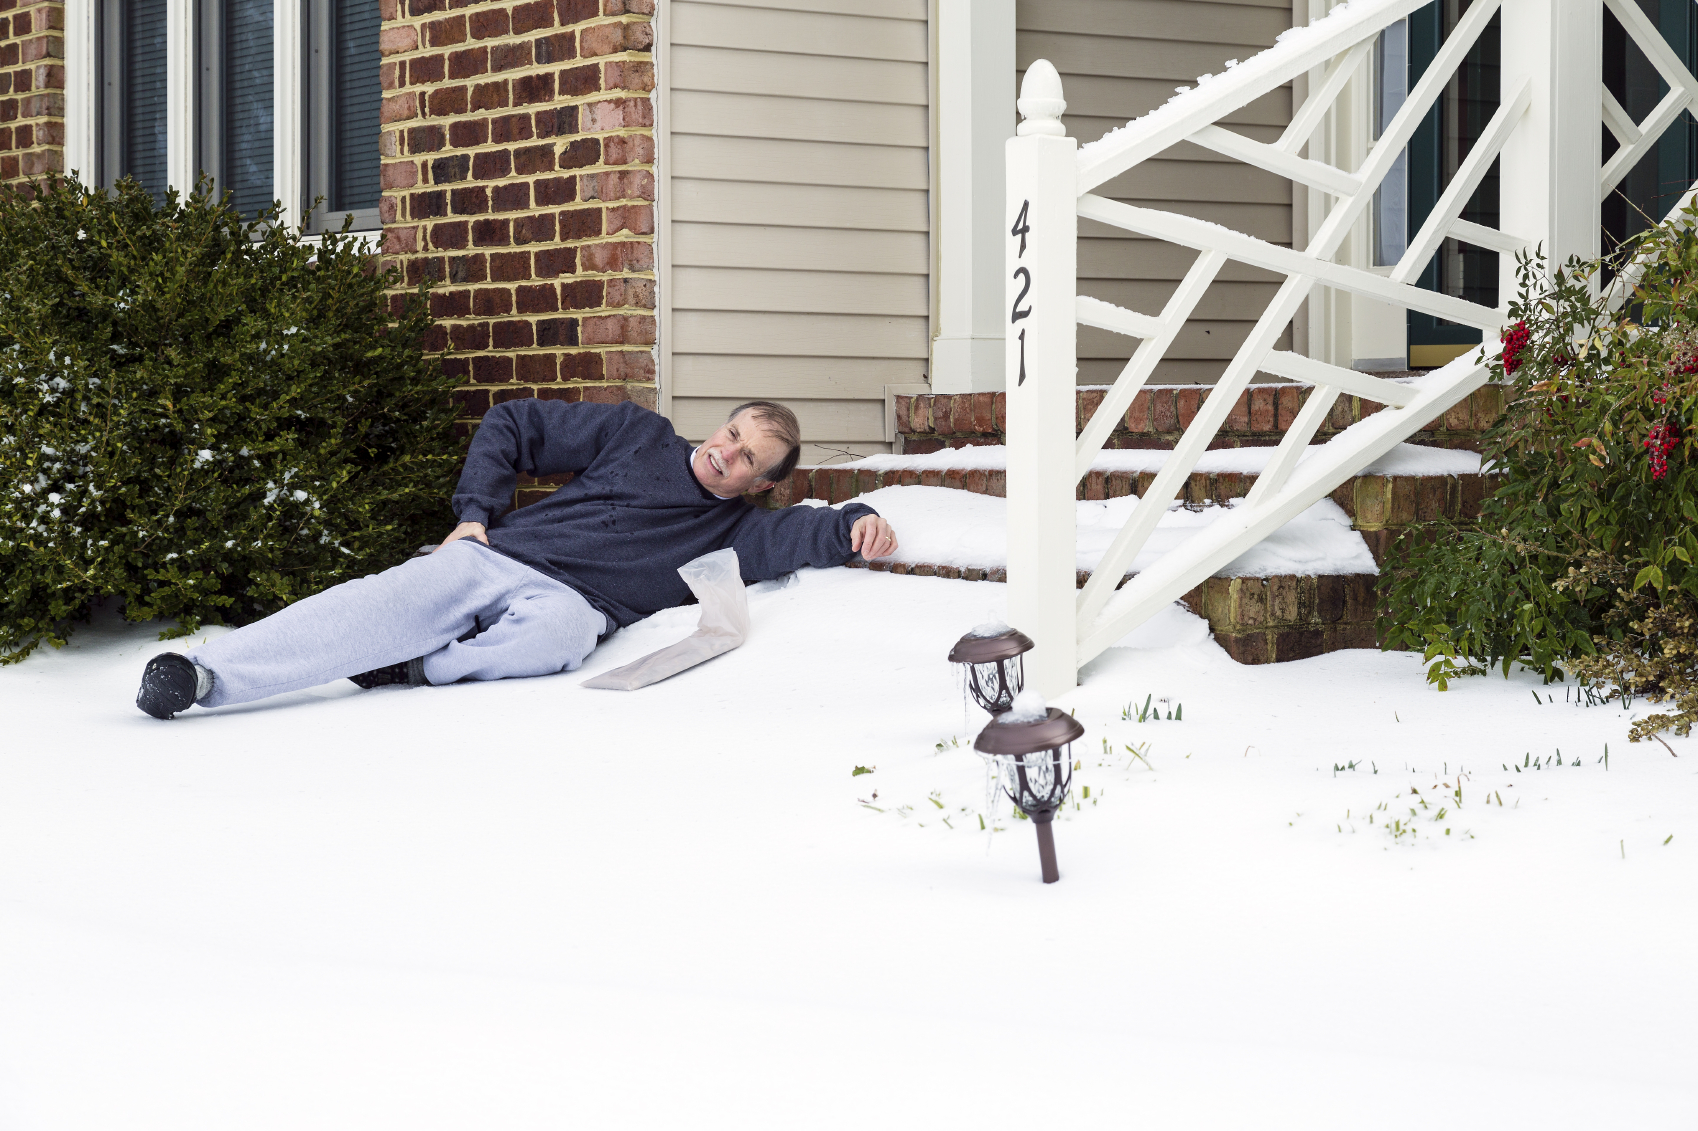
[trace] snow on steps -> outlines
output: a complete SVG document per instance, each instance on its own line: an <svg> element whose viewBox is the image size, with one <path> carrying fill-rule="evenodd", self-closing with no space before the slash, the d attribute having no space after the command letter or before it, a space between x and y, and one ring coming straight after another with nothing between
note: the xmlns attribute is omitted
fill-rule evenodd
<svg viewBox="0 0 1698 1131"><path fill-rule="evenodd" d="M1336 504L1323 500L1181 598L1191 610L1207 618L1217 640L1239 662L1260 663L1301 658L1344 648L1373 647L1375 564L1360 534L1350 529L1348 518ZM891 521L903 543L896 556L860 568L900 574L994 581L1006 580L1007 535L1005 503L996 496L932 486L886 486L859 497ZM1135 496L1077 503L1077 579L1082 586L1132 509ZM1225 512L1224 507L1174 504L1131 569L1135 574L1207 527ZM826 506L823 500L807 499L801 505Z"/></svg>
<svg viewBox="0 0 1698 1131"><path fill-rule="evenodd" d="M1390 543L1411 523L1443 517L1474 517L1490 487L1490 477L1481 474L1479 457L1473 452L1404 444L1335 491L1331 496L1364 539L1376 563L1381 562ZM1005 448L985 445L941 450L923 455L875 456L840 466L801 468L762 499L764 505L780 507L811 498L835 503L892 485L945 487L999 497L1005 494ZM1181 500L1192 504L1223 503L1245 495L1273 452L1272 447L1242 447L1209 451L1189 478ZM1103 451L1079 486L1079 500L1104 500L1144 494L1168 453L1151 449L1115 449Z"/></svg>

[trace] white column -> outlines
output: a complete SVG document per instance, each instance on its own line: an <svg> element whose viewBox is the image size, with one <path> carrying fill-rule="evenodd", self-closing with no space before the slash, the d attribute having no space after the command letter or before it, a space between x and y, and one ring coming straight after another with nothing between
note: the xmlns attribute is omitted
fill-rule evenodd
<svg viewBox="0 0 1698 1131"><path fill-rule="evenodd" d="M291 229L301 223L305 179L304 122L305 105L303 84L304 36L302 5L300 0L274 0L274 149L273 158L274 196L282 202L281 224Z"/></svg>
<svg viewBox="0 0 1698 1131"><path fill-rule="evenodd" d="M1519 127L1510 136L1500 155L1500 228L1543 245L1550 266L1558 266L1572 254L1594 259L1601 252L1598 189L1601 161L1601 74L1602 0L1504 0L1502 11L1503 66L1501 88L1512 91L1523 76L1531 78L1531 106ZM1500 301L1506 304L1516 293L1514 256L1500 254Z"/></svg>
<svg viewBox="0 0 1698 1131"><path fill-rule="evenodd" d="M1060 117L1065 107L1059 75L1050 63L1038 59L1026 72L1018 105L1025 120L1005 146L1007 190L1001 225L1004 254L1004 292L999 318L1005 329L1004 369L1007 392L1007 497L1009 624L1029 635L1036 645L1025 661L1026 684L1050 698L1076 687L1075 456L1077 205L1076 139L1065 136Z"/></svg>
<svg viewBox="0 0 1698 1131"><path fill-rule="evenodd" d="M168 186L185 196L193 190L198 169L196 95L196 53L197 33L195 0L167 0L167 71L166 80L167 154L166 169Z"/></svg>
<svg viewBox="0 0 1698 1131"><path fill-rule="evenodd" d="M64 171L68 177L75 170L85 186L93 187L99 184L97 123L99 46L96 34L96 0L67 0L64 16L65 86L65 126Z"/></svg>
<svg viewBox="0 0 1698 1131"><path fill-rule="evenodd" d="M939 240L939 333L932 346L931 387L934 392L990 391L1003 389L1002 358L1003 350L1001 212L1004 195L1004 144L1014 132L1015 0L938 0Z"/></svg>

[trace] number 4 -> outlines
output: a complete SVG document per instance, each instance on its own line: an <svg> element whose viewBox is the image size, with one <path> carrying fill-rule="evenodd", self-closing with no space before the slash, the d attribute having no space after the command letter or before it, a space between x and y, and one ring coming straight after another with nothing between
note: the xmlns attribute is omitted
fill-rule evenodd
<svg viewBox="0 0 1698 1131"><path fill-rule="evenodd" d="M1026 237L1030 230L1028 223L1029 199L1023 201L1020 211L1010 232L1010 236L1018 236L1020 240L1020 245L1017 257L1022 257L1026 248Z"/></svg>

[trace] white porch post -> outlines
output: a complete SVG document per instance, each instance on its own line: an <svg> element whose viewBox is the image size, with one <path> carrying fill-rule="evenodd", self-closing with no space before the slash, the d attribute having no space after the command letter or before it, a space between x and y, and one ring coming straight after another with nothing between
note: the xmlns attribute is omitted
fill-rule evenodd
<svg viewBox="0 0 1698 1131"><path fill-rule="evenodd" d="M1013 133L1015 50L1015 0L938 0L939 235L939 331L932 348L931 390L950 393L1003 389L1003 354L1001 211L1004 194L1004 143Z"/></svg>
<svg viewBox="0 0 1698 1131"><path fill-rule="evenodd" d="M1050 63L1039 59L1027 69L1018 105L1025 120L1005 146L1007 187L1001 234L1004 250L1004 299L999 315L1005 331L1009 623L1031 637L1036 645L1025 661L1026 685L1051 698L1076 687L1075 422L1076 385L1077 141L1065 135L1060 116L1065 107L1059 75Z"/></svg>
<svg viewBox="0 0 1698 1131"><path fill-rule="evenodd" d="M96 187L100 182L96 109L98 102L98 44L96 34L95 6L98 0L67 0L64 13L65 89L65 126L64 173L68 176L75 170L83 186Z"/></svg>
<svg viewBox="0 0 1698 1131"><path fill-rule="evenodd" d="M1524 75L1531 80L1531 104L1524 119L1500 152L1500 229L1543 245L1549 267L1560 266L1571 254L1594 259L1600 252L1599 190L1601 161L1601 90L1602 0L1504 0L1502 8L1502 90L1512 90ZM1500 303L1506 306L1516 293L1514 256L1500 253Z"/></svg>
<svg viewBox="0 0 1698 1131"><path fill-rule="evenodd" d="M196 56L197 34L196 6L193 0L167 0L167 53L166 86L167 150L166 169L168 186L186 197L194 188L198 170L196 96Z"/></svg>
<svg viewBox="0 0 1698 1131"><path fill-rule="evenodd" d="M274 104L273 163L274 194L282 205L280 221L284 227L295 228L303 219L304 155L304 92L303 88L304 32L301 0L276 0L274 11Z"/></svg>

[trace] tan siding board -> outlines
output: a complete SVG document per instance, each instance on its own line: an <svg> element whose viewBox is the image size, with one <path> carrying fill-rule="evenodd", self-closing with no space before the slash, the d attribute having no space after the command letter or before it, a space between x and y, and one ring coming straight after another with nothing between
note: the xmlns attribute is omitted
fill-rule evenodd
<svg viewBox="0 0 1698 1131"><path fill-rule="evenodd" d="M1081 75L1070 75L1063 81L1067 110L1063 120L1101 118L1124 122L1143 115L1166 103L1175 93L1175 83L1169 80ZM1290 87L1281 87L1232 112L1221 121L1229 126L1250 125L1282 127L1289 121L1291 110Z"/></svg>
<svg viewBox="0 0 1698 1131"><path fill-rule="evenodd" d="M927 69L923 64L859 59L845 59L775 52L683 46L676 46L671 57L671 86L673 90L788 96L803 92L809 97L829 100L926 106L928 102Z"/></svg>
<svg viewBox="0 0 1698 1131"><path fill-rule="evenodd" d="M1130 119L1110 117L1074 117L1070 115L1064 118L1064 125L1070 135L1079 138L1082 144L1093 141L1114 129L1125 126ZM1234 163L1238 160L1186 141L1182 141L1170 147L1160 155L1151 159L1151 163L1182 160L1221 163ZM1272 125L1261 126L1238 124L1228 128L1252 140L1268 143L1276 142L1284 127Z"/></svg>
<svg viewBox="0 0 1698 1131"><path fill-rule="evenodd" d="M1151 240L1131 240L1121 241L1094 238L1080 241L1077 273L1081 292L1087 292L1086 283L1101 280L1154 280L1177 281L1187 273L1199 255L1197 250ZM1271 282L1277 285L1284 277L1248 265L1229 260L1216 279L1233 282Z"/></svg>
<svg viewBox="0 0 1698 1131"><path fill-rule="evenodd" d="M926 0L734 0L737 7L888 18L923 21L927 19Z"/></svg>
<svg viewBox="0 0 1698 1131"><path fill-rule="evenodd" d="M1063 76L1070 74L1169 80L1176 84L1190 83L1203 73L1218 73L1228 58L1244 58L1261 48L1249 45L1188 43L1111 37L1091 37L1040 32L1020 33L1017 42L1017 70L1023 72L1033 59L1066 60Z"/></svg>
<svg viewBox="0 0 1698 1131"><path fill-rule="evenodd" d="M827 314L910 315L926 308L927 280L922 276L887 275L820 271L791 271L677 267L673 276L673 305L675 311L762 311L804 314Z"/></svg>
<svg viewBox="0 0 1698 1131"><path fill-rule="evenodd" d="M1194 0L1068 0L1067 4L1039 0L1020 0L1016 6L1016 26L1019 32L1047 32L1106 37L1134 37L1165 41L1269 46L1290 24L1290 5L1274 7L1219 3L1199 3Z"/></svg>
<svg viewBox="0 0 1698 1131"><path fill-rule="evenodd" d="M728 223L676 223L671 226L673 245L672 258L675 265L794 269L837 269L856 272L927 275L928 236L922 232L870 231L786 228Z"/></svg>
<svg viewBox="0 0 1698 1131"><path fill-rule="evenodd" d="M747 4L673 3L669 183L668 372L674 422L696 439L714 430L734 404L760 396L792 403L802 422L806 459L839 458L825 444L867 453L886 451L884 386L922 381L929 357L930 181L926 0L760 0Z"/></svg>
<svg viewBox="0 0 1698 1131"><path fill-rule="evenodd" d="M797 415L805 441L847 441L880 442L884 438L883 401L877 400L796 400L789 405ZM737 398L680 397L674 400L673 425L686 439L699 440L711 434L739 402Z"/></svg>
<svg viewBox="0 0 1698 1131"><path fill-rule="evenodd" d="M1145 162L1094 190L1097 195L1119 200L1140 201L1159 199L1186 199L1201 203L1275 204L1289 206L1291 195L1290 181L1242 163L1189 162L1173 160Z"/></svg>
<svg viewBox="0 0 1698 1131"><path fill-rule="evenodd" d="M926 107L703 92L674 97L672 131L677 134L775 138L820 142L927 147L929 131Z"/></svg>
<svg viewBox="0 0 1698 1131"><path fill-rule="evenodd" d="M888 454L893 450L889 443L848 441L844 440L825 445L803 442L798 467L812 467L824 465L840 465L850 460L872 455Z"/></svg>
<svg viewBox="0 0 1698 1131"><path fill-rule="evenodd" d="M674 0L669 9L671 16L670 36L673 44L733 48L747 48L801 54L914 62L924 64L927 60L927 31L926 22L737 7Z"/></svg>
<svg viewBox="0 0 1698 1131"><path fill-rule="evenodd" d="M832 186L919 190L929 189L926 153L924 149L865 145L860 146L738 137L715 137L678 133L672 138L672 170L675 177L712 180L763 181Z"/></svg>
<svg viewBox="0 0 1698 1131"><path fill-rule="evenodd" d="M673 310L674 353L725 353L782 356L925 358L928 354L927 319L922 317Z"/></svg>
<svg viewBox="0 0 1698 1131"><path fill-rule="evenodd" d="M1207 3L1196 0L1018 0L1017 66L1023 70L1035 58L1047 58L1059 68L1068 105L1068 133L1087 143L1167 102L1177 85L1191 83L1199 74L1220 72L1229 58L1245 59L1269 45L1290 23L1289 4ZM1291 239L1290 181L1184 143L1099 187L1100 196L1193 216L1285 246ZM1079 291L1135 310L1156 315L1198 255L1194 250L1151 240L1087 220L1080 225ZM1255 323L1277 285L1275 276L1231 263L1202 300L1155 376L1174 381L1213 380ZM1137 340L1084 326L1079 330L1080 382L1111 381ZM1247 138L1274 141L1290 119L1290 91L1282 88L1224 120Z"/></svg>
<svg viewBox="0 0 1698 1131"><path fill-rule="evenodd" d="M1080 277L1077 291L1128 309L1156 317L1177 287L1177 280L1123 279L1088 279ZM1217 282L1207 290L1195 310L1195 317L1214 320L1240 318L1246 310L1258 310L1275 296L1279 284L1272 282Z"/></svg>
<svg viewBox="0 0 1698 1131"><path fill-rule="evenodd" d="M1191 320L1180 333L1170 354L1177 358L1223 362L1230 359L1255 325L1252 321ZM1092 327L1080 327L1077 339L1078 357L1083 358L1113 359L1129 357L1135 344L1132 340Z"/></svg>
<svg viewBox="0 0 1698 1131"><path fill-rule="evenodd" d="M1135 199L1127 202L1140 206L1169 211L1219 224L1276 244L1289 245L1291 233L1289 205L1269 204L1215 203L1184 200L1149 200ZM1110 239L1135 238L1132 233L1090 220L1081 220L1079 227L1081 239Z"/></svg>
<svg viewBox="0 0 1698 1131"><path fill-rule="evenodd" d="M675 220L709 222L717 219L738 220L760 219L771 225L811 228L834 228L924 232L928 230L927 193L905 191L673 179L673 215Z"/></svg>
<svg viewBox="0 0 1698 1131"><path fill-rule="evenodd" d="M678 396L716 396L744 400L768 397L815 399L882 399L884 385L922 382L926 368L923 360L907 358L856 358L693 354L679 354L674 357L674 391Z"/></svg>

